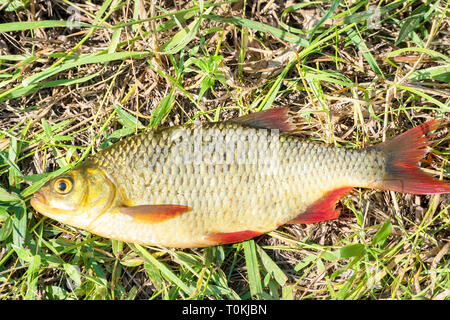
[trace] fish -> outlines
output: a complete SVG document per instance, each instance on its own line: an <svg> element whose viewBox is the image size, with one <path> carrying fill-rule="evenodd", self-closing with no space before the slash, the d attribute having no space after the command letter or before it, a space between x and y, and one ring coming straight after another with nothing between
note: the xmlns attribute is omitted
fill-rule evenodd
<svg viewBox="0 0 450 320"><path fill-rule="evenodd" d="M417 194L450 194L450 183L430 176L419 167L420 160L427 154L432 132L438 128L440 121L432 120L419 125L387 141L364 148L352 149L313 142L300 138L287 106L253 113L222 122L198 123L156 129L125 138L89 157L76 167L50 180L35 193L30 202L37 212L60 222L106 238L147 245L178 248L195 248L240 242L268 233L285 224L315 223L338 218L341 212L335 206L354 188L367 188Z"/></svg>

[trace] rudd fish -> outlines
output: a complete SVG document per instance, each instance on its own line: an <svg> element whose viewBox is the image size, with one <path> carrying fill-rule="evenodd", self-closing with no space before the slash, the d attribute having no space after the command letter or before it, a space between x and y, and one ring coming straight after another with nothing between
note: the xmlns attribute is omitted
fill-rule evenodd
<svg viewBox="0 0 450 320"><path fill-rule="evenodd" d="M418 194L450 193L450 183L430 178L416 165L426 153L427 134L437 128L438 122L434 120L415 127L391 140L365 149L353 150L307 142L292 134L294 127L286 107L251 114L225 122L164 128L124 139L90 157L79 166L47 182L32 198L31 205L39 212L51 218L105 237L129 242L178 248L201 247L243 241L273 230L286 223L311 223L337 218L339 214L334 205L354 187L371 188Z"/></svg>

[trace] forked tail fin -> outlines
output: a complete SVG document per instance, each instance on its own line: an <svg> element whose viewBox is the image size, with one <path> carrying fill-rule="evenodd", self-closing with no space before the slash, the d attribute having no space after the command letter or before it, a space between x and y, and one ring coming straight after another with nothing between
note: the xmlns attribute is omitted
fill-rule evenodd
<svg viewBox="0 0 450 320"><path fill-rule="evenodd" d="M439 122L435 120L431 120L407 131L391 140L380 144L376 146L377 149L384 152L387 160L385 169L386 173L380 187L383 189L406 193L423 194L450 193L450 183L435 179L424 173L418 166L420 159L424 157L427 152L426 146L430 144L429 139L429 132L434 130L438 127Z"/></svg>

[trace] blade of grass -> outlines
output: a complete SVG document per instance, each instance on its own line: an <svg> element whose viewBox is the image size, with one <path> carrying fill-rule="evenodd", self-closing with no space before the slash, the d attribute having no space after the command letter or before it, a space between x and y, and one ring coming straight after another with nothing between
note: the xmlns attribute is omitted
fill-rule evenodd
<svg viewBox="0 0 450 320"><path fill-rule="evenodd" d="M147 250L138 244L128 244L132 249L148 263L161 272L162 275L168 280L174 284L179 288L186 294L190 296L194 293L195 289L187 285L168 268L163 264L152 256Z"/></svg>
<svg viewBox="0 0 450 320"><path fill-rule="evenodd" d="M0 97L0 102L10 100L31 94L39 90L46 88L50 88L60 86L69 86L73 84L77 84L86 82L92 79L100 74L102 70L101 70L93 74L83 77L71 79L63 79L32 84L24 87L19 86L13 90L9 90L4 92L0 94L1 98Z"/></svg>
<svg viewBox="0 0 450 320"><path fill-rule="evenodd" d="M159 53L162 54L174 54L185 48L188 43L193 39L198 32L202 19L198 18L192 22L185 28L180 31L160 48Z"/></svg>
<svg viewBox="0 0 450 320"><path fill-rule="evenodd" d="M41 258L39 255L35 255L29 260L31 260L29 266L27 270L27 290L24 299L27 300L35 300L38 292L37 288L39 271L40 271L41 262Z"/></svg>
<svg viewBox="0 0 450 320"><path fill-rule="evenodd" d="M305 47L309 46L309 41L306 40L296 35L281 29L259 22L240 17L235 16L230 18L225 17L216 15L206 15L205 18L215 21L220 22L233 24L239 26L244 27L255 30L265 33L270 33L279 38L286 41Z"/></svg>
<svg viewBox="0 0 450 320"><path fill-rule="evenodd" d="M24 248L25 240L27 233L27 221L28 223L27 215L27 211L23 202L23 205L18 205L13 207L14 213L12 220L13 225L12 242L15 245L20 248Z"/></svg>
<svg viewBox="0 0 450 320"><path fill-rule="evenodd" d="M261 262L264 267L269 274L271 274L280 286L284 286L284 285L288 279L288 278L280 268L270 257L265 251L264 249L257 245L256 244L257 252L258 252L261 259Z"/></svg>
<svg viewBox="0 0 450 320"><path fill-rule="evenodd" d="M414 32L423 21L427 21L431 15L431 14L435 13L436 9L440 2L440 0L438 0L431 6L429 8L426 12L424 12L429 4L424 4L415 9L405 20L401 22L401 28L399 32L398 36L395 42L395 46L402 42L409 35L415 33Z"/></svg>
<svg viewBox="0 0 450 320"><path fill-rule="evenodd" d="M329 10L327 12L319 21L313 29L311 30L310 35L310 39L313 39L315 33L318 28L322 26L325 21L328 20L333 13L338 7L341 1L342 0L334 0L331 5Z"/></svg>
<svg viewBox="0 0 450 320"><path fill-rule="evenodd" d="M31 30L39 28L41 29L46 28L55 28L60 27L67 28L72 26L72 22L68 21L54 20L43 20L39 21L34 21L12 22L0 24L0 33L11 32L18 31ZM80 23L80 27L94 27L94 25L87 24L83 23Z"/></svg>
<svg viewBox="0 0 450 320"><path fill-rule="evenodd" d="M164 14L159 15L126 23L120 23L111 28L121 28L134 25L135 24L139 24L150 21L164 18L169 17L177 17L181 16L187 20L194 15L185 15L191 12L198 12L200 7L196 5L190 8L176 11L177 12L168 12ZM221 6L225 4L229 4L234 3L240 0L228 0L230 1L216 2L218 3L210 2L204 2L203 5L204 8L216 7ZM173 25L164 25L163 23L164 28L171 28ZM183 19L179 19L180 23L184 21ZM161 7L160 9L164 11ZM157 30L160 31L160 29Z"/></svg>
<svg viewBox="0 0 450 320"><path fill-rule="evenodd" d="M263 297L263 292L261 280L260 276L259 267L257 256L256 247L254 240L249 240L244 242L243 243L244 252L247 269L248 279L250 287L250 293L253 298L259 299Z"/></svg>
<svg viewBox="0 0 450 320"><path fill-rule="evenodd" d="M415 81L426 80L431 79L440 81L450 83L450 65L442 65L444 66L439 66L433 67L417 70L411 73L408 77L411 80Z"/></svg>
<svg viewBox="0 0 450 320"><path fill-rule="evenodd" d="M159 124L170 111L173 106L175 97L174 98L175 87L172 87L172 88L168 95L161 100L158 106L152 113L152 117L153 117L150 122L150 127L155 128L159 125Z"/></svg>
<svg viewBox="0 0 450 320"><path fill-rule="evenodd" d="M353 43L358 49L362 55L368 63L372 70L374 72L378 75L384 78L384 75L375 59L371 53L365 42L361 36L359 32L356 27L347 30L347 33Z"/></svg>
<svg viewBox="0 0 450 320"><path fill-rule="evenodd" d="M145 128L143 124L139 121L137 117L135 117L129 113L127 112L118 105L113 105L114 109L117 113L119 117L119 122L125 127L129 129L133 129L133 131L136 127L139 129L143 129Z"/></svg>
<svg viewBox="0 0 450 320"><path fill-rule="evenodd" d="M136 59L141 59L146 57L150 55L150 52L135 52L131 51L129 52L116 52L107 54L95 55L90 54L81 56L77 58L74 62L68 62L53 68L42 71L27 78L22 81L23 86L27 86L35 83L66 70L78 67L84 65L89 64L104 63L112 61L120 60L120 61L131 58Z"/></svg>
<svg viewBox="0 0 450 320"><path fill-rule="evenodd" d="M449 107L448 102L447 100L447 104L445 104L427 94L422 91L412 87L405 85L401 85L391 82L388 83L398 88L404 89L424 98L433 104L434 104L440 107L443 112L450 112L450 105Z"/></svg>
<svg viewBox="0 0 450 320"><path fill-rule="evenodd" d="M418 52L427 54L435 58L444 60L447 64L450 64L450 58L443 54L430 49L417 47L410 47L408 48L404 48L396 50L393 51L387 54L386 57L387 62L394 66L395 67L399 67L394 63L389 59L391 58L406 52Z"/></svg>
<svg viewBox="0 0 450 320"><path fill-rule="evenodd" d="M275 100L280 89L284 79L286 76L288 72L296 62L295 60L294 60L287 65L276 79L275 81L269 90L269 91L261 102L257 110L258 112L264 110L269 109Z"/></svg>
<svg viewBox="0 0 450 320"><path fill-rule="evenodd" d="M283 11L280 17L280 24L283 28L289 32L294 33L304 34L308 33L308 31L296 28L288 25L284 23L283 19L285 15L291 12L295 11L304 7L323 3L320 1L312 1L310 2L298 3L288 7Z"/></svg>

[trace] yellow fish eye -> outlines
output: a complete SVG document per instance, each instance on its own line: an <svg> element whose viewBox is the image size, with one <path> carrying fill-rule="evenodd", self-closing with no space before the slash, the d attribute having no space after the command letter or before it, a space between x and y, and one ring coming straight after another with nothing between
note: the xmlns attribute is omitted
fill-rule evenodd
<svg viewBox="0 0 450 320"><path fill-rule="evenodd" d="M54 183L54 189L57 193L61 194L65 194L69 193L72 189L73 184L72 183L71 179L65 178L58 178Z"/></svg>

